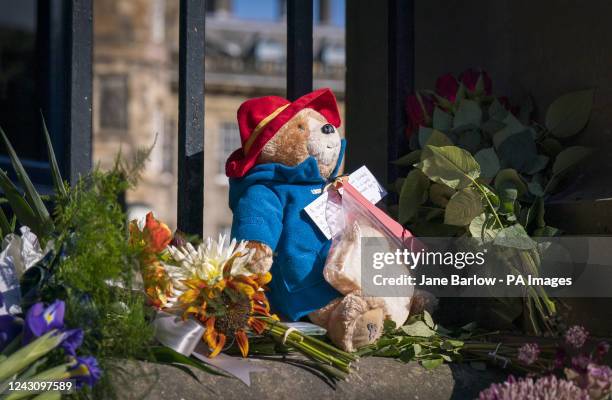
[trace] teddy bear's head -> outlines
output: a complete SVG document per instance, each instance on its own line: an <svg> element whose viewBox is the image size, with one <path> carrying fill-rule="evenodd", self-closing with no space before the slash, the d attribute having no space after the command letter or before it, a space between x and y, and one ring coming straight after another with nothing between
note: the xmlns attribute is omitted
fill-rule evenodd
<svg viewBox="0 0 612 400"><path fill-rule="evenodd" d="M258 163L279 163L290 166L295 166L306 160L309 156L313 156L317 161L320 174L323 178L328 178L336 166L341 147L341 140L338 130L320 113L310 108L305 108L299 112L290 120L282 126L272 139L267 142L258 158Z"/></svg>

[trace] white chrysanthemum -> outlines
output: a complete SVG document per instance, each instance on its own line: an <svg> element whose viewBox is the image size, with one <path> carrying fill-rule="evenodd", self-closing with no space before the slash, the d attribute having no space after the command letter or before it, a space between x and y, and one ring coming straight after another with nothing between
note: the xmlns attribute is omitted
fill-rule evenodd
<svg viewBox="0 0 612 400"><path fill-rule="evenodd" d="M253 251L246 247L247 242L243 241L238 243L233 238L230 243L226 245L226 235L220 235L218 242L210 238L196 248L188 242L184 247L177 248L169 245L168 250L177 265L167 265L166 270L172 282L174 288L180 292L188 289L181 281L193 279L201 279L209 285L213 285L223 278L223 271L228 261L233 259L230 275L251 274L247 267L248 263L252 257Z"/></svg>

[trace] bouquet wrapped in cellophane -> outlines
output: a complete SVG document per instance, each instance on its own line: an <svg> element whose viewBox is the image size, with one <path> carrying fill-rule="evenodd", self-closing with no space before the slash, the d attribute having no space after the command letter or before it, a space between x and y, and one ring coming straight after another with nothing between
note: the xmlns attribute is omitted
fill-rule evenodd
<svg viewBox="0 0 612 400"><path fill-rule="evenodd" d="M197 246L192 245L177 234L174 239L169 227L156 220L150 212L143 222L132 221L130 225L130 243L142 249L141 264L145 292L151 305L159 310L195 320L205 327L203 338L210 350L209 357L214 357L235 342L244 358L249 354L249 334L268 335L284 345L296 349L324 368L326 372L337 378L345 378L351 371L351 364L358 358L322 341L306 335L281 323L271 311L265 292L267 283L273 278L269 272L259 274L251 272L248 267L252 254L244 242L228 241L221 235L218 241L209 238Z"/></svg>

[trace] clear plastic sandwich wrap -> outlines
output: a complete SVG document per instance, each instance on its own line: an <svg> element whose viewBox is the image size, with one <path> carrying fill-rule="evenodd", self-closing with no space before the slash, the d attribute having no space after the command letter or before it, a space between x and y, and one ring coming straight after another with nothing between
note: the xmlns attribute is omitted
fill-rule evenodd
<svg viewBox="0 0 612 400"><path fill-rule="evenodd" d="M323 273L326 280L337 290L344 295L357 292L362 292L362 282L361 278L362 268L362 244L364 238L383 238L377 241L377 251L395 253L398 249L402 250L408 246L412 246L417 242L412 235L399 224L370 202L351 185L345 182L338 182L328 190L328 197L326 209L326 218L332 234L332 242ZM385 303L385 311L388 317L400 327L407 320L415 287L407 285L385 287L385 297L381 297ZM370 264L364 263L363 268L371 268ZM406 266L406 274L410 274L410 269Z"/></svg>

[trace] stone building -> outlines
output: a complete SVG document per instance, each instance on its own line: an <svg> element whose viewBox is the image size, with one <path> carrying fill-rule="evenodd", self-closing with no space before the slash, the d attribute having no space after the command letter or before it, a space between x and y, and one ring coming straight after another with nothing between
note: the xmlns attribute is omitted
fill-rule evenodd
<svg viewBox="0 0 612 400"><path fill-rule="evenodd" d="M141 183L136 189L127 194L128 208L134 217L151 210L174 227L176 222L178 45L178 0L95 0L94 6L94 159L104 167L111 166L119 149L128 158L135 148L151 145L157 139ZM204 235L208 236L227 231L231 224L231 213L227 205L228 183L224 173L225 158L241 145L236 120L236 110L245 99L262 95L285 95L285 56L286 52L284 2L278 2L278 18L273 21L239 19L232 12L231 1L207 1L205 80L205 166ZM317 22L314 29L315 87L331 87L342 104L344 89L344 28L331 23L330 0L321 0L317 4Z"/></svg>

